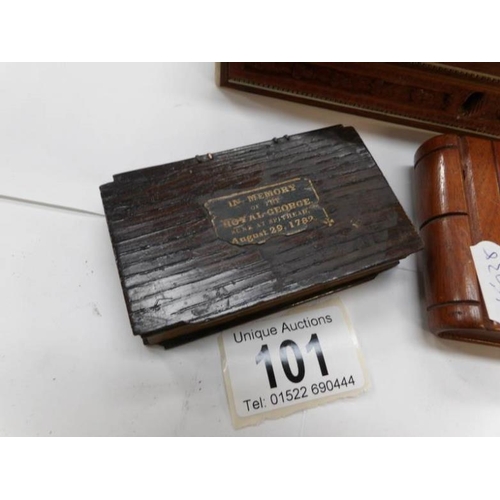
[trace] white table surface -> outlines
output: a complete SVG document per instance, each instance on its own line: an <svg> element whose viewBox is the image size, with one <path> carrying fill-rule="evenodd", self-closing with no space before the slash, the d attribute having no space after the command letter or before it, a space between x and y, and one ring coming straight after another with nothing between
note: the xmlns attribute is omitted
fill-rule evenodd
<svg viewBox="0 0 500 500"><path fill-rule="evenodd" d="M356 127L409 215L413 218L411 169L415 148L434 134L376 121L216 87L213 64L78 65L0 65L0 354L0 435L33 436L146 435L150 436L231 435L241 436L500 435L500 349L439 340L426 330L416 259L412 256L370 282L338 294L351 316L373 385L365 394L236 431L232 427L223 380L216 334L170 350L145 346L131 332L97 187L116 173L340 123Z"/></svg>

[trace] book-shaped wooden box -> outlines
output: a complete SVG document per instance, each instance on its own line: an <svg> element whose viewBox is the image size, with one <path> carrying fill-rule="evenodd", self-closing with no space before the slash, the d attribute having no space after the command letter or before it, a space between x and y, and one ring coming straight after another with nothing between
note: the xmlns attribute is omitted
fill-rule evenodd
<svg viewBox="0 0 500 500"><path fill-rule="evenodd" d="M422 256L422 262L429 329L440 337L479 343L500 345L500 323L490 319L485 304L472 254L471 247L485 241L500 245L500 142L450 134L435 137L425 142L417 151L415 157L415 183L418 223L425 246ZM488 262L495 290L500 290L498 259Z"/></svg>
<svg viewBox="0 0 500 500"><path fill-rule="evenodd" d="M100 188L119 273L133 331L147 344L175 345L224 327L373 277L421 247L421 240L369 152L355 130L350 127L336 126L168 164L116 175L113 182Z"/></svg>

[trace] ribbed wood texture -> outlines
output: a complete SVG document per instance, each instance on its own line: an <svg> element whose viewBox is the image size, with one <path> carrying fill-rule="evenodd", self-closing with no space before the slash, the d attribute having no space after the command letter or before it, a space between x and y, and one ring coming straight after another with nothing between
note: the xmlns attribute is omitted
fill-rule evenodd
<svg viewBox="0 0 500 500"><path fill-rule="evenodd" d="M229 322L242 321L257 313L261 314L357 282L391 266L421 247L420 239L372 157L354 129L337 126L164 165L116 175L113 182L101 187L102 198L124 293L134 334L142 336L145 342L172 345L191 339ZM227 197L228 203L239 193L260 193L259 188L278 184L288 186L292 179L299 179L296 196L300 199L302 186L313 186L319 204L309 222L296 234L270 234L269 227L265 241L258 244L233 244L218 236L208 207L215 205L211 200ZM279 222L284 225L289 214L301 214L287 203L274 200L270 206L281 212ZM302 196L311 201L313 190L308 187Z"/></svg>
<svg viewBox="0 0 500 500"><path fill-rule="evenodd" d="M421 235L425 244L422 261L429 327L432 332L441 337L480 343L500 345L500 324L489 319L483 300L471 252L469 247L485 240L500 243L500 190L499 143L495 141L451 135L443 135L431 139L422 145L415 155L415 184L417 204L417 217Z"/></svg>

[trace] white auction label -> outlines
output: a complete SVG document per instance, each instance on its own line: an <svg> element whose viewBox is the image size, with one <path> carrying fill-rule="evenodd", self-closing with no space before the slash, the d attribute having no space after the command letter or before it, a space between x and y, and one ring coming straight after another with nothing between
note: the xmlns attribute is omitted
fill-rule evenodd
<svg viewBox="0 0 500 500"><path fill-rule="evenodd" d="M500 323L500 246L490 241L482 241L471 248L470 246L481 290L489 318L494 321Z"/></svg>
<svg viewBox="0 0 500 500"><path fill-rule="evenodd" d="M281 416L341 397L357 395L366 389L368 381L358 342L344 308L337 297L309 303L221 332L220 342L225 382L234 425L238 427L256 423L264 418Z"/></svg>

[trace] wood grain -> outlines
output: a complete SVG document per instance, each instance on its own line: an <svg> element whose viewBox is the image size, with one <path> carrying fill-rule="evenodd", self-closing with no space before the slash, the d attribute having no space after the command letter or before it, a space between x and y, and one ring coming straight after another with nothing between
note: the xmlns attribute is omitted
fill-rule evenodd
<svg viewBox="0 0 500 500"><path fill-rule="evenodd" d="M117 175L112 182L100 188L118 268L134 334L141 336L146 343L177 344L208 332L213 328L292 304L366 279L387 268L421 247L421 241L372 157L354 129L337 126L173 163ZM218 237L206 204L211 200L254 190L297 178L306 180L315 188L321 209L314 212L313 221L296 234L271 235L261 244L233 244ZM276 202L275 207L288 208L290 204Z"/></svg>
<svg viewBox="0 0 500 500"><path fill-rule="evenodd" d="M425 246L421 261L425 288L429 327L432 332L441 337L500 346L500 324L489 320L480 289L470 247L484 240L500 243L500 171L498 163L498 142L478 138L444 135L433 138L422 145L415 155L415 181L418 221Z"/></svg>
<svg viewBox="0 0 500 500"><path fill-rule="evenodd" d="M229 62L220 64L220 80L222 86L360 115L440 132L454 132L500 139L500 63L347 63L323 62L319 63L299 62Z"/></svg>

